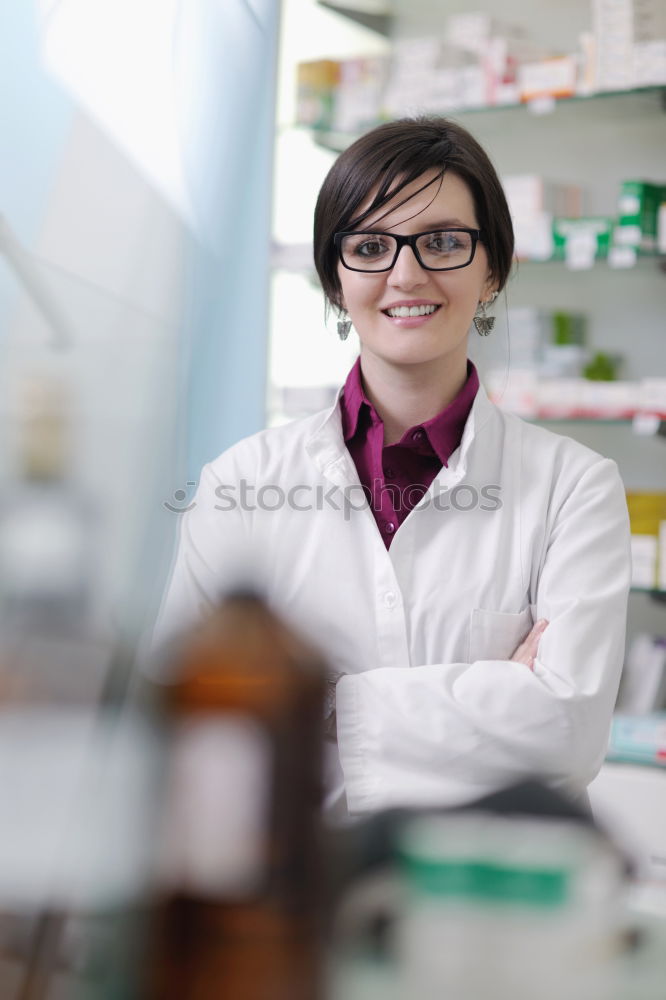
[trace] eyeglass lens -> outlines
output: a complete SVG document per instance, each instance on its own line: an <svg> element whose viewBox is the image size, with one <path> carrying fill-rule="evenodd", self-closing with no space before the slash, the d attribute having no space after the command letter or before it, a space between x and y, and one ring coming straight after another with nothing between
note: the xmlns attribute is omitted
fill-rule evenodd
<svg viewBox="0 0 666 1000"><path fill-rule="evenodd" d="M416 241L416 247L422 263L425 267L436 269L447 269L466 265L472 260L474 241L471 233L454 230L441 230L421 234ZM393 266L397 253L398 242L391 234L354 233L342 237L341 248L343 262L353 269L370 271L387 269Z"/></svg>

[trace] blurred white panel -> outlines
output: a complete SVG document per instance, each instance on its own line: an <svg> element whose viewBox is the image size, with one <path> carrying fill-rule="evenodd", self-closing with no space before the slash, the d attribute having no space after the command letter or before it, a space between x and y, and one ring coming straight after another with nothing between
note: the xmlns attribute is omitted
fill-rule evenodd
<svg viewBox="0 0 666 1000"><path fill-rule="evenodd" d="M320 288L303 275L278 272L274 276L272 288L272 334L270 358L270 381L275 386L335 386L343 382L358 353L358 340L354 331L346 342L340 342L336 332L336 318L332 313L325 324L323 298Z"/></svg>
<svg viewBox="0 0 666 1000"><path fill-rule="evenodd" d="M180 0L67 0L37 0L41 19L44 57L47 67L81 105L91 114L184 217L189 218L189 206L183 178L177 122L173 68L173 47Z"/></svg>
<svg viewBox="0 0 666 1000"><path fill-rule="evenodd" d="M115 295L173 326L180 322L182 302L182 276L186 258L185 238L186 228L180 217L105 131L84 112L75 116L51 182L50 196L44 212L37 248L39 256L50 262L57 262L59 268L95 284L108 294Z"/></svg>
<svg viewBox="0 0 666 1000"><path fill-rule="evenodd" d="M286 244L311 242L314 208L320 187L335 158L335 154L316 145L311 135L305 130L290 129L277 136L275 151L274 191L274 216L273 229L275 241Z"/></svg>

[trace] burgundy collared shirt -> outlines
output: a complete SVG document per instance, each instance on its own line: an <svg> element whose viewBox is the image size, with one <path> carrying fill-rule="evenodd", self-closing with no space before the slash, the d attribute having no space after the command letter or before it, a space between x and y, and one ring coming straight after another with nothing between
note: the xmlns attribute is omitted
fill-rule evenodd
<svg viewBox="0 0 666 1000"><path fill-rule="evenodd" d="M388 550L396 531L407 515L425 494L442 466L447 466L450 456L460 444L465 424L479 387L478 373L472 362L467 361L467 379L461 391L451 403L433 418L409 429L397 443L384 447L384 425L365 393L363 386L359 358L346 379L340 404L344 439L355 465L382 538Z"/></svg>

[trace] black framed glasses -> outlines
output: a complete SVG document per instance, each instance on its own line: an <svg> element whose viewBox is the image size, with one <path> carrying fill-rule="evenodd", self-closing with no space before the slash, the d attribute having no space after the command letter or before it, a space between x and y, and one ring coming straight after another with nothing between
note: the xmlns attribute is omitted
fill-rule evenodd
<svg viewBox="0 0 666 1000"><path fill-rule="evenodd" d="M406 236L377 231L359 232L338 232L333 237L343 266L349 270L365 272L377 272L388 271L393 267L402 248L407 245L411 247L418 262L424 269L436 271L451 270L468 266L474 258L477 242L482 239L482 231L477 229L459 228L447 228L428 231Z"/></svg>

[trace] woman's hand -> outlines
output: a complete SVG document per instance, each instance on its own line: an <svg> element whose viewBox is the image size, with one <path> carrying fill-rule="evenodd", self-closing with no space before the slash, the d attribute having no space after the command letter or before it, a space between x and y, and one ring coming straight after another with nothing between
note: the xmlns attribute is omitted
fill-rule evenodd
<svg viewBox="0 0 666 1000"><path fill-rule="evenodd" d="M534 625L529 633L510 658L511 661L521 663L533 670L536 655L540 638L548 624L548 620L540 619Z"/></svg>

